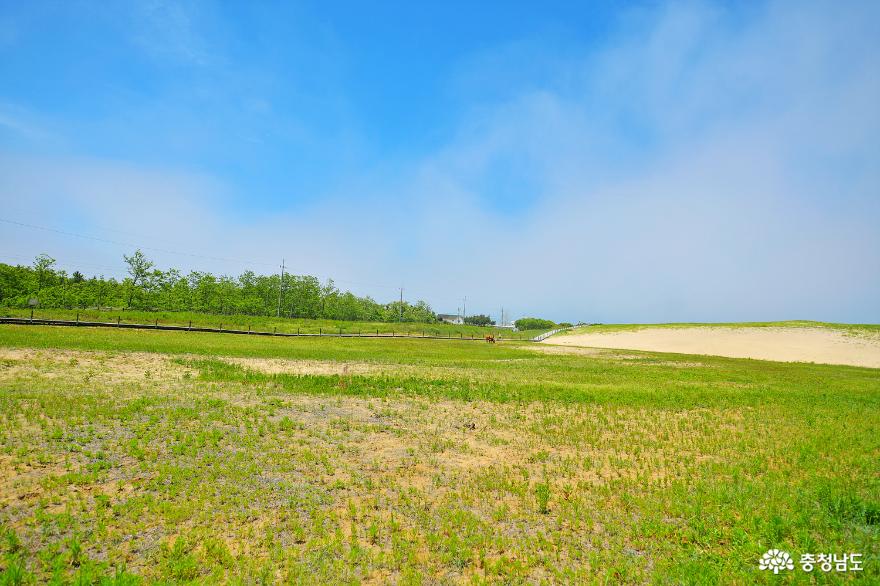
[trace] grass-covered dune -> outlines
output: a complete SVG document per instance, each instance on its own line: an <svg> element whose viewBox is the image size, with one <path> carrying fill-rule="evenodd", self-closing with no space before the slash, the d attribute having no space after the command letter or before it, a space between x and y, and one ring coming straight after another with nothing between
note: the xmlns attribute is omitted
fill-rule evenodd
<svg viewBox="0 0 880 586"><path fill-rule="evenodd" d="M644 351L695 354L794 362L807 362L880 368L880 326L870 325L837 324L816 322L765 322L760 323L710 324L600 325L580 327L550 337L546 343L567 346L640 350Z"/></svg>
<svg viewBox="0 0 880 586"><path fill-rule="evenodd" d="M604 333L628 331L636 331L644 329L665 328L665 329L719 327L728 328L824 328L842 331L854 334L880 334L880 324L853 324L799 320L791 320L789 321L752 322L692 322L641 324L596 324L578 327L567 330L556 335L576 335L585 331Z"/></svg>
<svg viewBox="0 0 880 586"><path fill-rule="evenodd" d="M40 319L75 320L78 316L81 321L114 322L118 319L125 323L153 324L158 320L159 324L213 328L263 331L272 332L314 334L320 333L369 334L390 334L429 335L459 337L483 337L488 334L515 339L530 339L546 330L541 330L514 332L510 329L441 323L397 322L370 322L240 315L222 315L191 312L78 309L39 309L35 310L34 317ZM0 316L25 318L31 316L31 309L11 308L1 308Z"/></svg>
<svg viewBox="0 0 880 586"><path fill-rule="evenodd" d="M810 580L799 568L783 577L758 570L758 559L770 547L801 553L862 553L864 570L858 574L812 572L819 582L880 581L880 369L637 352L433 340L330 338L260 338L190 333L3 325L0 329L0 563L5 581L94 583L102 575L118 582L449 583L768 583Z"/></svg>

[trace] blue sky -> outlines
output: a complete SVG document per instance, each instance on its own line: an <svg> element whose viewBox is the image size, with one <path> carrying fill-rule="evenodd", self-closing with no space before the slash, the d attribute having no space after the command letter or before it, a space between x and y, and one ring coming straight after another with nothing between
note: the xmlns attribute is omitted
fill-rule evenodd
<svg viewBox="0 0 880 586"><path fill-rule="evenodd" d="M502 304L515 313L588 321L815 319L880 322L880 45L871 27L880 14L876 3L755 2L560 3L548 8L534 3L443 3L439 4L142 2L120 3L3 2L0 25L0 218L147 247L160 265L235 273L247 268L270 272L283 256L294 271L334 277L342 286L385 300L402 284L410 296L425 298L439 311L454 311L465 295L472 310L496 314ZM50 252L66 267L119 275L125 246L7 224L0 225L0 261L23 262L40 252Z"/></svg>
<svg viewBox="0 0 880 586"><path fill-rule="evenodd" d="M53 151L210 173L239 193L248 193L244 213L311 201L375 167L412 164L454 138L459 120L472 111L550 81L540 63L599 41L616 16L605 7L577 5L545 12L504 3L474 7L472 3L415 8L411 3L315 5L280 3L179 4L151 2L109 10L103 4L75 3L8 3L3 48L4 100L11 113L51 127L60 135ZM480 190L500 209L507 209L504 194L489 181ZM5 135L4 144L27 149L26 137ZM500 64L493 79L484 79L483 62Z"/></svg>

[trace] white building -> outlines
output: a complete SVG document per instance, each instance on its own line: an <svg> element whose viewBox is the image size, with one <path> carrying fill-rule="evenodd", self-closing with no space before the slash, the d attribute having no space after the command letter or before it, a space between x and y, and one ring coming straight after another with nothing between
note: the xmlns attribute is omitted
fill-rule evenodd
<svg viewBox="0 0 880 586"><path fill-rule="evenodd" d="M446 314L437 314L438 319L446 323L458 325L462 325L464 322L462 315Z"/></svg>

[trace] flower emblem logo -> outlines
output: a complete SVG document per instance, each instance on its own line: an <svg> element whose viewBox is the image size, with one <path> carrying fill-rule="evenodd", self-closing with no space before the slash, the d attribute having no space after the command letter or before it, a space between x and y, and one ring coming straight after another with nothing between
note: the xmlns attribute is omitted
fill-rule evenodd
<svg viewBox="0 0 880 586"><path fill-rule="evenodd" d="M782 570L793 570L794 566L790 553L776 549L771 549L762 555L759 564L759 570L772 570L774 574L778 574Z"/></svg>

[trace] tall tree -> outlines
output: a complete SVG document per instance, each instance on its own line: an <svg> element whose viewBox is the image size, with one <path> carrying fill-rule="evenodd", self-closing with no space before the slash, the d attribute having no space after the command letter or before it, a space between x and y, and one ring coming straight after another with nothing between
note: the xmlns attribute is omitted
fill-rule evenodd
<svg viewBox="0 0 880 586"><path fill-rule="evenodd" d="M44 280L47 274L51 274L52 268L55 264L56 260L46 254L40 254L34 259L33 268L37 274L38 280L37 292L40 292L44 283Z"/></svg>
<svg viewBox="0 0 880 586"><path fill-rule="evenodd" d="M139 286L143 287L151 269L154 265L139 249L131 256L123 255L124 260L128 265L128 272L131 277L131 284L128 301L128 306L130 309L135 289Z"/></svg>

